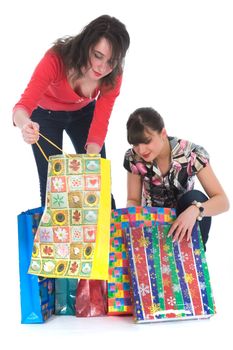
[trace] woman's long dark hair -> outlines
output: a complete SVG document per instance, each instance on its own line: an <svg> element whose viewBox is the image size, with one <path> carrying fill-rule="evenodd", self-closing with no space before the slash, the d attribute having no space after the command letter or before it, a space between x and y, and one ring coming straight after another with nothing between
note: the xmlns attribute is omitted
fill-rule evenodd
<svg viewBox="0 0 233 350"><path fill-rule="evenodd" d="M124 24L114 17L110 17L109 15L102 15L94 20L84 27L79 35L61 38L56 41L51 49L57 53L61 57L67 73L70 69L74 69L77 74L73 77L76 79L82 76L81 67L88 67L90 50L98 43L101 38L105 38L111 45L112 51L111 63L113 64L114 68L112 72L102 79L103 84L114 86L117 76L122 74L123 66L123 61L130 43L130 38L128 33Z"/></svg>

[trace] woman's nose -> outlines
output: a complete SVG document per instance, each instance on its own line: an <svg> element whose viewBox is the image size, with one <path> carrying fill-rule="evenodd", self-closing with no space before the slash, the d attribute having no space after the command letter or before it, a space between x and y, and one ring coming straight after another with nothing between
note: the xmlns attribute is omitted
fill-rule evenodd
<svg viewBox="0 0 233 350"><path fill-rule="evenodd" d="M146 145L144 144L139 144L138 147L139 153L141 154L145 153L146 147Z"/></svg>

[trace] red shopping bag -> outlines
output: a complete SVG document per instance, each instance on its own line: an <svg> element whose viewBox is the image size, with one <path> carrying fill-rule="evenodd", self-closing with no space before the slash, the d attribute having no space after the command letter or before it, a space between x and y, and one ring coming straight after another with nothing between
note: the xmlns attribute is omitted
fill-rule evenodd
<svg viewBox="0 0 233 350"><path fill-rule="evenodd" d="M76 317L89 317L102 316L106 315L107 311L107 282L99 280L84 280L80 280L77 288L75 308L76 308Z"/></svg>

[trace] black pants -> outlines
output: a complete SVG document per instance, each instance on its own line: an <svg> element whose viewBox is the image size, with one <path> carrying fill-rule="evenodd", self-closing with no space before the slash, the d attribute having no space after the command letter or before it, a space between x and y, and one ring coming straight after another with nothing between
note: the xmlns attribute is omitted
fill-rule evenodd
<svg viewBox="0 0 233 350"><path fill-rule="evenodd" d="M188 207L189 207L194 200L198 201L199 202L204 202L208 200L208 197L200 191L198 190L193 190L186 192L179 200L177 206L177 216ZM208 239L210 227L211 225L211 217L206 217L204 216L202 220L199 223L200 228L203 242L205 250L206 250L206 243Z"/></svg>
<svg viewBox="0 0 233 350"><path fill-rule="evenodd" d="M70 112L45 110L39 107L35 110L33 112L31 117L32 121L37 122L40 126L40 132L58 146L62 149L63 139L63 131L65 130L69 137L74 147L76 153L82 154L86 153L85 146L93 116L95 105L95 100L80 110ZM47 179L48 163L35 143L32 147L37 167L39 178L40 187L41 205L45 207L46 197L46 187ZM40 136L39 143L47 157L62 153ZM102 158L106 158L105 144L100 153ZM116 209L115 201L112 195L112 209Z"/></svg>

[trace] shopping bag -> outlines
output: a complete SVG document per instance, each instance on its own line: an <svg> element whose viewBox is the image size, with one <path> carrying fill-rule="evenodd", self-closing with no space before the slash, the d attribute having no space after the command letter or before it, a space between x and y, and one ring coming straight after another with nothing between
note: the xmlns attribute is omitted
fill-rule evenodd
<svg viewBox="0 0 233 350"><path fill-rule="evenodd" d="M129 220L137 220L137 213L134 217L131 209L129 217L129 208L121 208L123 209L112 210L111 223L110 245L109 262L108 296L108 315L116 315L131 314L133 313L132 292L129 269L129 263L126 250L126 246L124 230L125 226L127 227ZM166 209L161 209L157 211L156 221L157 223L172 222L176 216L174 210Z"/></svg>
<svg viewBox="0 0 233 350"><path fill-rule="evenodd" d="M184 320L204 318L208 318L214 315L216 311L204 249L198 224L195 224L192 234L191 241L172 242L172 237L168 237L168 233L172 223L175 218L175 209L166 208L138 207L115 211L114 220L116 226L124 231L126 242L126 248L129 261L130 274L132 282L134 313L134 318L137 323L176 320Z"/></svg>
<svg viewBox="0 0 233 350"><path fill-rule="evenodd" d="M97 279L107 280L108 274L109 241L110 231L111 200L110 181L110 161L102 158L98 155L92 155L84 154L82 155L57 155L49 157L47 182L46 205L34 241L33 252L28 273L46 277L64 278Z"/></svg>
<svg viewBox="0 0 233 350"><path fill-rule="evenodd" d="M116 227L115 222L115 212L118 216L118 210L112 210L112 215L110 237L109 267L108 288L108 315L132 315L133 311L132 297L131 292L130 279L128 258L126 253L125 238L123 230Z"/></svg>
<svg viewBox="0 0 233 350"><path fill-rule="evenodd" d="M78 280L76 279L60 278L56 278L55 281L55 314L58 315L75 315L75 303L76 295Z"/></svg>
<svg viewBox="0 0 233 350"><path fill-rule="evenodd" d="M77 289L75 308L76 308L76 317L88 317L105 316L107 312L107 282L100 280L80 280Z"/></svg>
<svg viewBox="0 0 233 350"><path fill-rule="evenodd" d="M28 274L28 269L30 262L32 251L34 236L44 209L40 207L23 212L18 215L18 238L19 260L20 291L21 311L21 323L42 323L50 317L54 312L54 280L50 278L41 278Z"/></svg>

